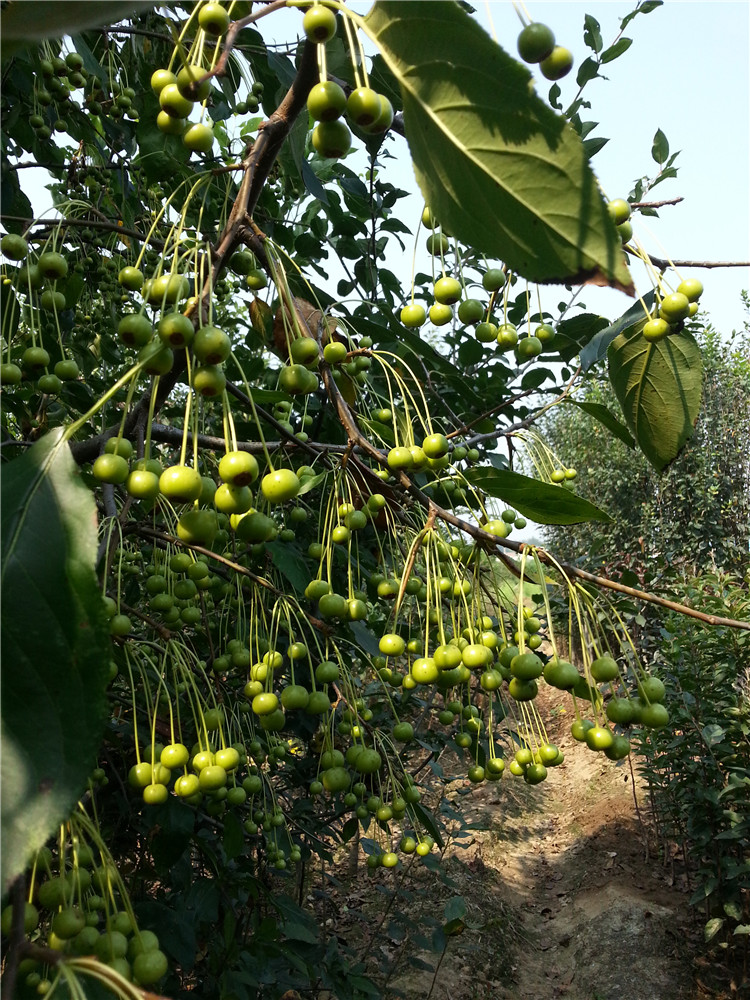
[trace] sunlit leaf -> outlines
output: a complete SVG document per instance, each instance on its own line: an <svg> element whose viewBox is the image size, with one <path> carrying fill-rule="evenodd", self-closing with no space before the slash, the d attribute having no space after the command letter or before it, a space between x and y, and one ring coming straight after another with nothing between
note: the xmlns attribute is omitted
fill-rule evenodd
<svg viewBox="0 0 750 1000"><path fill-rule="evenodd" d="M542 282L591 282L613 285L632 292L632 283L602 195L579 137L532 91L530 72L504 51L456 3L427 4L409 0L378 0L361 24L376 44L402 90L406 134L421 192L439 220L459 238L488 255L498 256L527 279Z"/></svg>
<svg viewBox="0 0 750 1000"><path fill-rule="evenodd" d="M611 381L629 428L647 459L659 472L675 459L691 434L700 407L702 375L702 364L700 350L693 337L687 332L650 343L637 330L618 335L608 349L609 372Z"/></svg>
<svg viewBox="0 0 750 1000"><path fill-rule="evenodd" d="M561 486L547 483L510 471L486 466L467 470L465 476L472 485L491 496L501 499L525 516L543 524L572 524L592 520L610 521L609 515L588 501Z"/></svg>

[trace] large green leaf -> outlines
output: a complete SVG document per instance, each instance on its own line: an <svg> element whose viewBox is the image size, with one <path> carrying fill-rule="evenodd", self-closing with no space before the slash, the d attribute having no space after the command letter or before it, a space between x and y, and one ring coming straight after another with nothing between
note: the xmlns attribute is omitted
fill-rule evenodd
<svg viewBox="0 0 750 1000"><path fill-rule="evenodd" d="M110 646L102 600L94 571L97 543L96 510L92 494L82 483L60 429L39 440L27 453L3 467L2 482L2 762L2 867L3 891L66 816L86 787L86 778L94 766L105 715Z"/></svg>
<svg viewBox="0 0 750 1000"><path fill-rule="evenodd" d="M5 57L15 50L38 39L58 37L91 27L114 23L130 14L155 6L152 0L67 0L63 3L54 3L49 0L12 0L3 9L0 24L2 35L2 52Z"/></svg>
<svg viewBox="0 0 750 1000"><path fill-rule="evenodd" d="M592 402L575 400L567 398L563 402L573 405L592 416L610 431L616 437L630 448L635 448L635 442L627 429L604 404Z"/></svg>
<svg viewBox="0 0 750 1000"><path fill-rule="evenodd" d="M627 424L648 460L659 472L675 459L692 432L701 402L702 370L701 352L692 335L686 332L650 343L636 330L620 334L610 345L608 351L609 375Z"/></svg>
<svg viewBox="0 0 750 1000"><path fill-rule="evenodd" d="M632 294L632 284L619 239L580 140L571 127L534 93L530 72L490 39L478 24L454 2L425 3L418 0L378 0L361 24L376 44L402 90L405 130L419 184L425 199L445 227L476 250L500 258L526 278L540 282L592 282L620 287Z"/></svg>
<svg viewBox="0 0 750 1000"><path fill-rule="evenodd" d="M619 318L596 333L586 344L580 352L580 363L583 371L587 371L594 364L605 357L609 346L618 335L630 331L641 333L648 319L644 305L650 310L654 302L655 296L654 292L650 291L643 296L641 300L635 303Z"/></svg>
<svg viewBox="0 0 750 1000"><path fill-rule="evenodd" d="M593 504L562 486L547 483L507 470L501 470L488 466L471 469L465 472L466 478L473 486L491 496L501 499L525 516L543 524L573 524L591 520L610 521L610 516Z"/></svg>

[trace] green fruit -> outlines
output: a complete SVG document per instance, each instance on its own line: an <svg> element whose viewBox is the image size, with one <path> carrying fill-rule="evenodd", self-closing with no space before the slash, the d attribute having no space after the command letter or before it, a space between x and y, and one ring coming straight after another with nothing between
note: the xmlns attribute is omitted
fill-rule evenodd
<svg viewBox="0 0 750 1000"><path fill-rule="evenodd" d="M580 678L577 668L573 664L566 661L553 658L544 666L543 675L546 682L554 687L563 690L569 690L573 688Z"/></svg>
<svg viewBox="0 0 750 1000"><path fill-rule="evenodd" d="M485 310L483 303L476 299L466 299L460 303L458 310L458 317L461 322L466 324L477 323L482 320Z"/></svg>
<svg viewBox="0 0 750 1000"><path fill-rule="evenodd" d="M631 215L631 208L629 203L625 200L620 198L611 200L607 204L607 208L611 218L617 226L628 221Z"/></svg>
<svg viewBox="0 0 750 1000"><path fill-rule="evenodd" d="M568 49L561 46L555 46L550 54L540 62L540 68L544 77L549 80L556 81L564 77L569 73L573 66L574 61L572 53Z"/></svg>
<svg viewBox="0 0 750 1000"><path fill-rule="evenodd" d="M661 680L655 677L647 677L637 684L637 688L639 696L643 702L658 703L663 702L666 692L665 686Z"/></svg>
<svg viewBox="0 0 750 1000"><path fill-rule="evenodd" d="M141 313L123 315L118 325L118 337L126 346L140 348L149 343L153 334L153 327L148 317Z"/></svg>
<svg viewBox="0 0 750 1000"><path fill-rule="evenodd" d="M612 746L614 739L612 732L608 729L604 727L594 725L585 732L584 740L589 748L598 751L603 751Z"/></svg>
<svg viewBox="0 0 750 1000"><path fill-rule="evenodd" d="M164 496L177 503L190 503L199 499L203 486L200 474L197 470L187 466L175 465L164 470L159 479L159 489Z"/></svg>
<svg viewBox="0 0 750 1000"><path fill-rule="evenodd" d="M444 305L451 305L459 301L462 293L461 283L456 279L451 277L442 277L434 284L434 295L437 303Z"/></svg>
<svg viewBox="0 0 750 1000"><path fill-rule="evenodd" d="M200 8L198 17L198 21L201 28L209 34L217 37L224 33L229 25L230 21L230 15L219 2L209 2Z"/></svg>
<svg viewBox="0 0 750 1000"><path fill-rule="evenodd" d="M231 352L231 341L227 334L213 326L207 325L198 329L192 341L192 351L201 364L210 365L217 365L226 361Z"/></svg>
<svg viewBox="0 0 750 1000"><path fill-rule="evenodd" d="M543 350L543 343L535 336L528 336L519 340L516 347L516 356L519 361L524 361L538 356Z"/></svg>
<svg viewBox="0 0 750 1000"><path fill-rule="evenodd" d="M506 276L504 271L499 268L491 268L483 274L482 285L485 290L489 292L493 292L503 288L506 282Z"/></svg>
<svg viewBox="0 0 750 1000"><path fill-rule="evenodd" d="M101 482L117 485L124 483L128 477L129 473L129 468L127 460L118 455L105 453L97 458L94 463L92 469L94 477Z"/></svg>
<svg viewBox="0 0 750 1000"><path fill-rule="evenodd" d="M677 287L677 293L683 294L687 298L690 303L695 303L699 299L703 292L703 284L697 279L692 278L683 280Z"/></svg>
<svg viewBox="0 0 750 1000"><path fill-rule="evenodd" d="M615 660L610 656L605 654L592 662L590 668L591 676L598 682L607 682L616 679L619 675L619 669Z"/></svg>
<svg viewBox="0 0 750 1000"><path fill-rule="evenodd" d="M517 48L519 55L523 61L531 64L540 63L550 55L555 47L555 37L550 28L540 22L532 22L524 27L517 39Z"/></svg>
<svg viewBox="0 0 750 1000"><path fill-rule="evenodd" d="M685 294L679 292L675 292L664 297L661 303L659 313L661 318L672 324L676 323L687 318L690 310L690 302Z"/></svg>
<svg viewBox="0 0 750 1000"><path fill-rule="evenodd" d="M668 322L665 319L659 318L648 320L643 329L643 335L646 340L652 342L658 341L666 337L669 333L671 328Z"/></svg>
<svg viewBox="0 0 750 1000"><path fill-rule="evenodd" d="M310 91L307 101L307 108L313 120L323 122L335 120L342 115L347 105L346 93L338 84L332 81L327 81L316 84Z"/></svg>
<svg viewBox="0 0 750 1000"><path fill-rule="evenodd" d="M303 30L308 40L315 43L324 44L331 40L336 35L336 20L334 12L321 4L316 3L306 11L303 20Z"/></svg>
<svg viewBox="0 0 750 1000"><path fill-rule="evenodd" d="M210 93L210 79L200 82L207 72L203 67L193 64L187 64L180 69L177 75L176 86L183 99L202 102L207 99ZM182 114L178 117L187 117L189 110L186 114ZM164 94L163 90L160 95L160 103Z"/></svg>
<svg viewBox="0 0 750 1000"><path fill-rule="evenodd" d="M427 237L426 244L427 251L432 255L437 257L445 255L450 250L450 244L448 238L442 233L434 233Z"/></svg>
<svg viewBox="0 0 750 1000"><path fill-rule="evenodd" d="M214 132L210 125L203 123L196 123L189 126L182 134L182 140L184 145L189 149L194 152L206 153L210 151L214 143Z"/></svg>
<svg viewBox="0 0 750 1000"><path fill-rule="evenodd" d="M183 95L176 82L165 84L159 92L159 103L161 108L165 115L172 119L181 121L187 118L191 112L193 107L193 101Z"/></svg>
<svg viewBox="0 0 750 1000"><path fill-rule="evenodd" d="M51 281L59 280L65 278L68 273L68 264L64 257L54 251L41 254L37 262L37 267L40 274L44 279Z"/></svg>
<svg viewBox="0 0 750 1000"><path fill-rule="evenodd" d="M298 494L301 484L296 474L290 469L278 469L262 477L261 488L264 497L271 503L282 503L293 498Z"/></svg>
<svg viewBox="0 0 750 1000"><path fill-rule="evenodd" d="M353 123L361 128L365 128L372 125L377 119L381 112L381 106L380 97L376 91L366 87L361 87L352 91L347 101L346 111L349 118Z"/></svg>
<svg viewBox="0 0 750 1000"><path fill-rule="evenodd" d="M412 302L401 310L400 317L402 324L408 328L417 328L423 325L426 319L426 312L423 306Z"/></svg>
<svg viewBox="0 0 750 1000"><path fill-rule="evenodd" d="M312 145L316 152L323 158L336 159L343 157L349 150L351 145L351 134L345 123L339 119L335 120L320 122L313 131L312 138Z"/></svg>
<svg viewBox="0 0 750 1000"><path fill-rule="evenodd" d="M28 245L25 239L18 234L8 233L0 241L0 252L9 259L15 261L20 261L25 259L28 253Z"/></svg>
<svg viewBox="0 0 750 1000"><path fill-rule="evenodd" d="M450 322L453 316L453 310L451 305L443 303L434 303L429 310L429 317L432 324L436 326L443 326Z"/></svg>

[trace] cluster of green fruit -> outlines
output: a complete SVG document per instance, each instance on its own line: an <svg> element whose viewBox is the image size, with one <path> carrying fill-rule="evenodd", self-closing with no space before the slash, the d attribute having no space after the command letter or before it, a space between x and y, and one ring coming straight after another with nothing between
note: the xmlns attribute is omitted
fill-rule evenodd
<svg viewBox="0 0 750 1000"><path fill-rule="evenodd" d="M83 57L77 52L68 53L64 56L54 53L48 45L45 53L39 61L39 75L34 86L34 102L38 109L28 120L39 141L50 141L55 133L68 133L70 126L70 113L74 110L73 91L84 90L83 107L93 116L99 117L105 114L115 120L126 118L134 122L138 121L139 113L135 104L136 92L132 87L124 86L113 80L109 86L110 94L106 91L98 77L88 72L84 65Z"/></svg>
<svg viewBox="0 0 750 1000"><path fill-rule="evenodd" d="M24 908L24 930L27 936L55 951L70 956L93 956L127 980L143 987L149 987L161 980L167 971L167 958L161 950L156 933L138 928L130 904L119 910L113 908L118 892L118 877L107 854L103 853L97 866L95 851L77 835L73 841L63 839L65 854L56 856L47 846L37 852L34 861L35 880ZM33 957L22 960L19 968L18 997L43 996L51 989L50 966ZM0 918L0 927L5 938L10 933L14 907L6 906Z"/></svg>
<svg viewBox="0 0 750 1000"><path fill-rule="evenodd" d="M215 39L224 34L230 23L230 14L220 3L209 0L196 6L192 14L197 16L199 29L187 54L180 52L183 65L176 74L169 69L159 67L151 76L151 88L158 98L161 109L157 116L157 126L164 134L179 136L186 147L193 152L209 153L214 143L214 133L212 125L204 120L206 104L211 92L210 71L202 66L199 57L203 51L206 39ZM202 104L203 112L200 122L190 123L188 119L196 102ZM245 110L249 110L250 102L254 102L257 111L257 99L262 93L264 88L260 84L253 87L252 95L246 103Z"/></svg>
<svg viewBox="0 0 750 1000"><path fill-rule="evenodd" d="M79 372L77 363L71 358L63 358L55 364L53 373L48 370L51 360L49 352L37 342L37 332L33 326L34 315L32 311L32 346L26 348L17 362L9 360L0 366L0 384L7 386L18 385L25 378L36 378L39 391L52 395L59 393L63 382L77 379ZM66 258L54 250L47 250L40 254L35 263L29 264L20 270L20 277L31 302L43 312L50 312L56 315L65 308L66 302L65 294L57 290L57 282L65 279L69 273ZM7 259L18 262L26 260L29 253L27 241L21 235L9 233L0 240L0 250ZM11 347L10 341L7 347L10 355Z"/></svg>
<svg viewBox="0 0 750 1000"><path fill-rule="evenodd" d="M344 157L351 147L351 131L341 117L345 114L350 124L368 135L382 134L390 128L394 115L393 108L388 98L368 86L366 80L352 90L349 94L335 81L323 79L311 89L307 101L308 112L315 123L312 134L312 146L321 157L336 159ZM323 47L335 37L337 28L336 16L332 10L316 1L305 13L303 19L303 30L308 40ZM355 65L355 78L359 71Z"/></svg>
<svg viewBox="0 0 750 1000"><path fill-rule="evenodd" d="M549 80L556 81L566 76L573 67L573 56L569 50L556 44L554 33L547 25L539 22L531 22L524 27L517 38L517 48L519 55L527 64L538 64L543 75Z"/></svg>
<svg viewBox="0 0 750 1000"><path fill-rule="evenodd" d="M502 351L514 350L517 362L523 363L552 348L555 336L554 328L549 323L540 323L532 332L530 326L525 336L520 336L517 327L506 320L499 323L492 322L493 307L500 292L508 286L509 278L504 267L490 267L482 274L482 289L490 295L487 305L476 297L467 297L462 281L444 273L435 282L433 288L434 303L428 309L412 300L400 310L400 319L405 328L418 329L429 319L436 328L452 322L455 314L462 325L475 325L474 335L481 344L497 344ZM427 239L427 250L434 256L444 257L450 246L447 235L443 229L437 233L433 232ZM439 223L428 206L422 212L422 224L433 230L439 228Z"/></svg>
<svg viewBox="0 0 750 1000"><path fill-rule="evenodd" d="M661 287L657 297L655 310L643 327L643 337L650 342L659 341L666 337L680 332L685 321L693 317L698 311L698 301L703 291L703 285L698 279L690 278L681 281L673 293Z"/></svg>

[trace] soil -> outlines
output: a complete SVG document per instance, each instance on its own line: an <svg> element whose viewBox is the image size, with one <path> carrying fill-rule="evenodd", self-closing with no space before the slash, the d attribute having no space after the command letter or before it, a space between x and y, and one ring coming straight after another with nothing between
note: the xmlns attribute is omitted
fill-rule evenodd
<svg viewBox="0 0 750 1000"><path fill-rule="evenodd" d="M564 751L565 759L540 786L530 786L506 773L501 781L472 785L463 775L447 785L444 802L456 805L454 835L444 851L442 864L432 870L419 863L344 880L327 895L333 913L328 923L361 957L388 1000L688 1000L707 997L694 975L702 937L684 880L649 849L647 800L629 760L616 764L571 739L568 696L547 688L539 698L550 739ZM454 912L456 896L466 903L463 931L444 940L437 931Z"/></svg>

